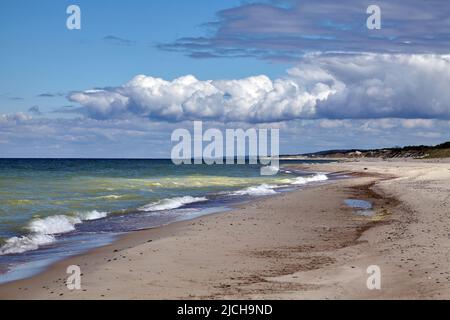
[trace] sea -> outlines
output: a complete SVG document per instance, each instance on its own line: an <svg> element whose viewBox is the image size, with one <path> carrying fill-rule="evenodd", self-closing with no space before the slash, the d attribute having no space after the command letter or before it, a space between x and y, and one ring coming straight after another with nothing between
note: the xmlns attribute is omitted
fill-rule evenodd
<svg viewBox="0 0 450 320"><path fill-rule="evenodd" d="M0 159L0 283L26 278L39 273L56 261L111 243L121 235L128 232L157 227L178 221L191 219L204 215L228 211L236 204L247 202L260 197L272 196L282 192L288 192L311 185L329 181L333 177L320 172L314 173L291 169L292 164L318 162L325 162L317 160L298 160L280 161L280 171L274 176L260 176L260 165L243 164L239 165L174 165L170 159Z"/></svg>

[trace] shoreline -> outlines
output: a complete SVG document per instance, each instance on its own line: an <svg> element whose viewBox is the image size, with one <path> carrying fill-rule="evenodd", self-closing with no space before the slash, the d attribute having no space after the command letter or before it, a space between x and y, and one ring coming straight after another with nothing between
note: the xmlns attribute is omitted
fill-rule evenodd
<svg viewBox="0 0 450 320"><path fill-rule="evenodd" d="M22 282L26 283L49 273L53 275L56 270L61 271L61 266L78 265L77 262L87 256L104 253L104 248L107 252L109 247L115 247L124 243L134 245L140 242L134 240L139 238L141 234L152 231L158 236L164 234L160 237L165 237L172 228L176 230L185 224L187 225L201 219L209 216L220 215L237 210L243 210L247 204L256 204L259 202L277 197L281 195L301 191L305 188L314 188L314 186L306 185L293 191L283 191L276 194L271 194L259 196L255 198L239 201L226 207L213 207L204 209L206 213L190 218L170 222L153 227L140 230L136 230L125 232L121 234L113 236L113 240L109 243L72 255L50 262L34 274L26 277L5 282L0 284L0 300L4 298L2 295L2 287L13 286L13 287ZM332 183L335 179L322 182L314 182L314 184L319 185L323 183L327 184ZM118 252L115 248L113 252ZM317 174L315 171L310 173Z"/></svg>
<svg viewBox="0 0 450 320"><path fill-rule="evenodd" d="M240 208L243 204L251 203L265 199L275 197L283 193L294 191L292 190L286 190L287 185L279 188L277 193L273 194L259 195L255 197L243 195L241 199L236 199L233 201L225 204L223 201L216 201L216 205L211 204L211 200L195 214L190 217L182 217L141 229L119 232L115 234L111 233L103 243L98 245L82 246L76 248L76 253L60 257L52 257L44 260L30 261L17 265L13 268L9 269L4 265L0 265L0 276L3 272L7 279L10 272L12 280L0 281L0 286L19 281L30 279L44 273L57 263L66 261L69 259L85 255L99 248L112 245L124 237L126 237L131 233L138 232L160 228L163 228L169 225L179 223L186 221L189 222L209 215L220 214ZM294 187L297 189L302 189L306 187L311 187L306 183L301 187ZM21 266L34 266L28 269L20 271L23 267ZM325 183L332 181L337 178L334 177L329 180L322 181ZM13 273L20 273L24 276L14 276ZM323 182L319 181L313 181L313 185ZM310 174L318 174L315 171ZM6 268L1 270L2 266ZM257 187L258 185L253 186Z"/></svg>
<svg viewBox="0 0 450 320"><path fill-rule="evenodd" d="M13 193L6 193L7 205L10 201L12 205L2 212L2 220L0 246L0 284L29 277L39 273L49 265L64 258L86 252L94 248L111 242L121 234L134 231L162 226L177 221L187 220L214 212L227 211L235 205L264 196L295 189L300 185L327 179L323 176L301 178L304 173L284 173L282 169L279 175L267 178L260 176L259 167L251 167L235 166L229 169L225 166L200 168L193 173L190 168L173 175L174 167L169 158L161 162L151 162L140 163L141 167L149 168L150 172L143 173L150 179L136 179L135 172L126 173L129 168L126 162L104 163L115 171L116 178L94 178L92 183L75 181L57 186L63 200L46 200L46 191L36 193L29 188L20 200ZM65 199L64 193L69 189L71 184L88 190L77 193L76 200ZM160 166L171 172L167 177L154 169ZM55 204L62 206L56 210L44 208ZM28 165L38 168L44 163L33 162ZM56 162L55 169L63 166L69 164ZM90 164L82 161L76 164L82 167ZM54 184L44 179L47 183L47 189ZM27 202L26 206L21 207L22 202ZM31 198L37 200L25 200Z"/></svg>
<svg viewBox="0 0 450 320"><path fill-rule="evenodd" d="M422 162L415 162L407 166L417 165L419 169L398 170L406 164L391 162L374 161L303 165L298 168L329 172L353 172L355 177L249 202L227 212L213 214L152 229L126 234L110 245L58 262L37 276L0 285L0 299L121 299L272 299L415 298L450 297L450 287L436 273L445 278L450 276L442 243L435 240L434 247L441 254L433 256L442 268L430 271L428 252L419 250L430 239L422 237L415 239L406 231L420 220L414 212L421 210L419 206L411 208L410 194L399 188L402 183L415 178L413 172L439 179L439 175L450 173L449 164L441 164L442 168ZM359 216L342 202L348 198L369 200L377 213L374 217ZM383 275L383 290L368 290L366 286L366 267L375 264L380 265ZM82 290L70 291L65 286L67 265L80 265L82 272ZM422 272L411 269L409 259L413 259ZM433 283L424 283L424 278L432 277ZM439 218L446 219L450 217L440 214Z"/></svg>

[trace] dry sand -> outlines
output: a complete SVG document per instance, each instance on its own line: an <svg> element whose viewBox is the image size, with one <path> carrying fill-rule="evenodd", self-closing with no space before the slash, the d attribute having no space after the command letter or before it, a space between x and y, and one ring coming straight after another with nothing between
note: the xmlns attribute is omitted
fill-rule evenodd
<svg viewBox="0 0 450 320"><path fill-rule="evenodd" d="M0 298L9 299L245 299L393 299L450 298L450 162L435 163L420 161L365 161L301 166L314 171L353 173L351 178L283 194L246 204L229 212L211 215L154 229L130 233L111 245L59 262L40 275L0 286ZM376 215L368 217L358 215L343 203L347 197L372 201ZM80 265L82 272L82 290L69 291L65 285L67 265ZM371 265L378 265L381 269L381 290L368 290L366 268Z"/></svg>

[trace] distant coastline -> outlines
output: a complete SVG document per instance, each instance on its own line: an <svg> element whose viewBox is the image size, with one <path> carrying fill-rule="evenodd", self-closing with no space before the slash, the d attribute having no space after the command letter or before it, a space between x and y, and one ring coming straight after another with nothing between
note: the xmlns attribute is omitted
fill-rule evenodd
<svg viewBox="0 0 450 320"><path fill-rule="evenodd" d="M433 146L427 146L423 145L374 149L354 149L328 150L311 153L308 153L296 155L280 155L280 159L314 159L325 158L323 159L331 158L335 159L340 158L404 158L423 159L446 158L450 158L450 141Z"/></svg>

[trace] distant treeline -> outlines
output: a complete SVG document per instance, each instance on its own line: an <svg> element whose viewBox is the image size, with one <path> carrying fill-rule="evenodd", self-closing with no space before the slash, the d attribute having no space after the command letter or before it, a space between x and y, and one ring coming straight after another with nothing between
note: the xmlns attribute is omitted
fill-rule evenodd
<svg viewBox="0 0 450 320"><path fill-rule="evenodd" d="M311 158L338 158L342 157L349 158L372 157L381 158L439 158L450 157L450 141L434 146L424 146L426 145L412 146L398 147L378 149L366 149L330 150L313 153L302 154L301 156L305 156Z"/></svg>

